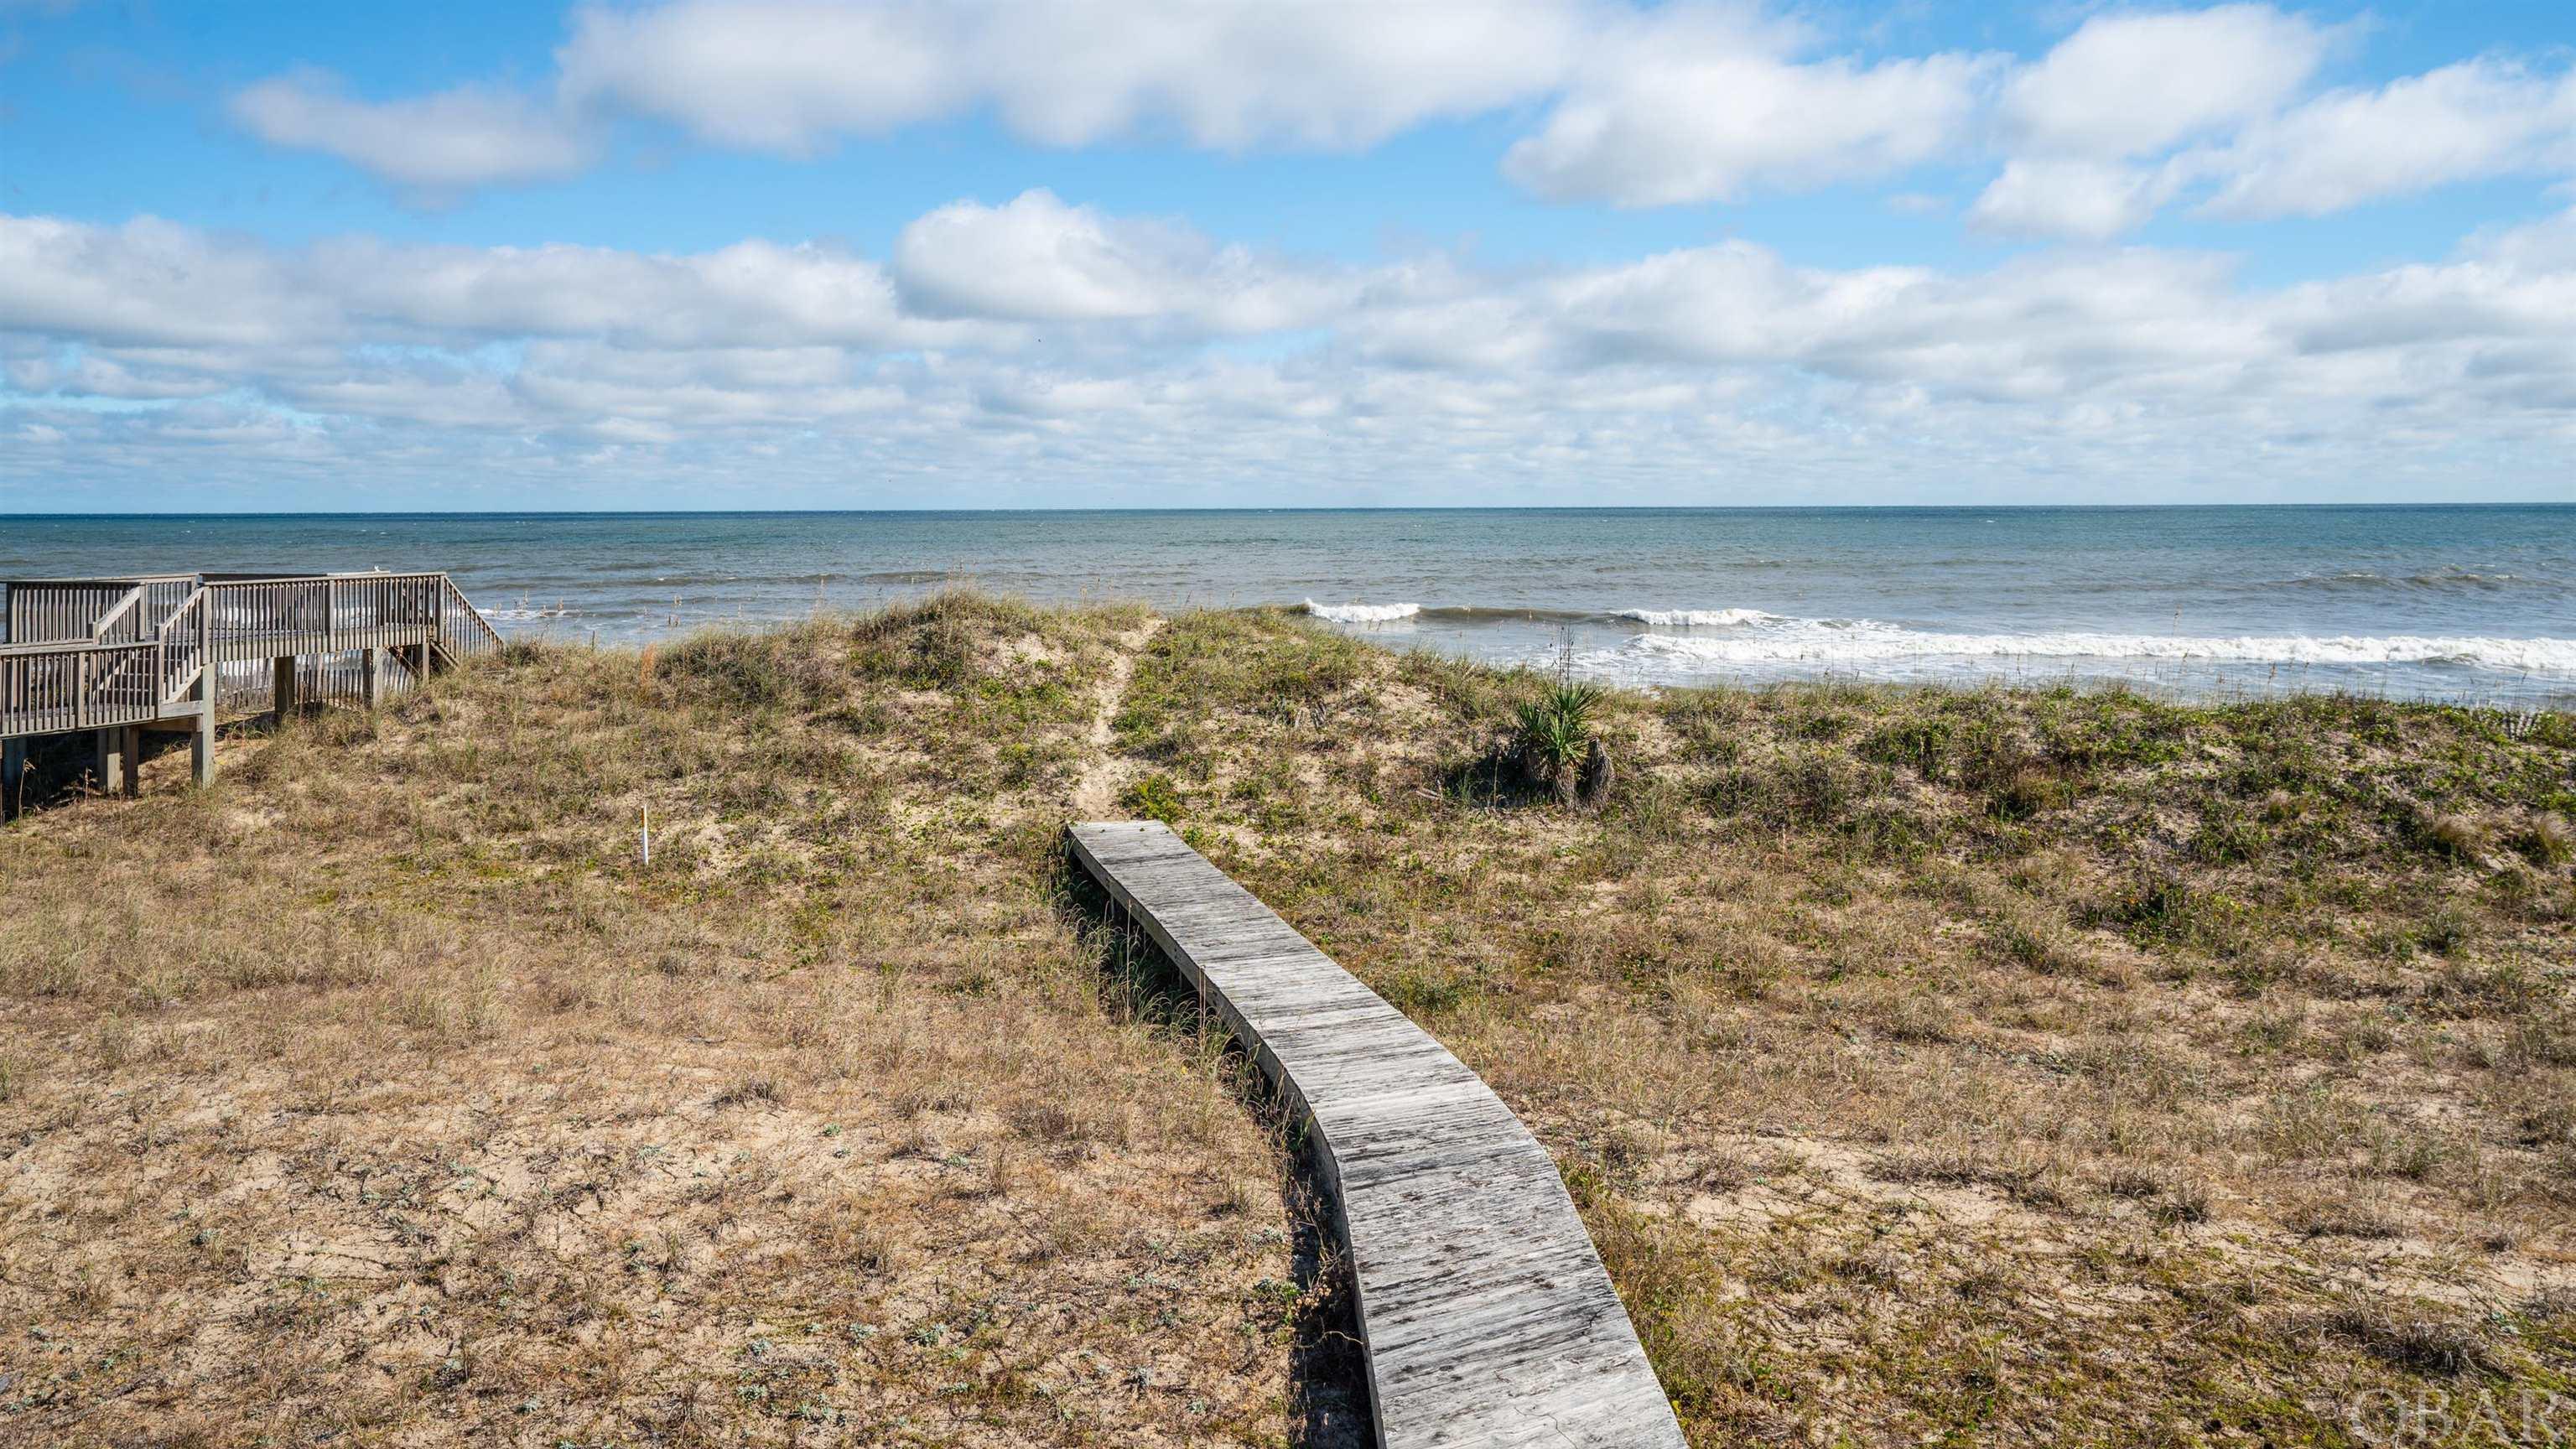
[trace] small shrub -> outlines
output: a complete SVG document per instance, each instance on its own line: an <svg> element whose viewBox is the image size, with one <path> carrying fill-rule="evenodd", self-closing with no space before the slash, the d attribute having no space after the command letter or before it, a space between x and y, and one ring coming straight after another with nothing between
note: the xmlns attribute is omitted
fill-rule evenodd
<svg viewBox="0 0 2576 1449"><path fill-rule="evenodd" d="M2215 864L2249 863L2263 857L2270 840L2269 832L2233 799L2221 799L2210 803L2204 810L2201 822L2190 843L2191 852L2200 859Z"/></svg>
<svg viewBox="0 0 2576 1449"><path fill-rule="evenodd" d="M2073 803L2075 792L2070 781L2054 771L2038 766L2024 766L2013 771L1989 792L1987 810L1998 818L2009 821L2029 820L2047 810L2060 808Z"/></svg>
<svg viewBox="0 0 2576 1449"><path fill-rule="evenodd" d="M2474 817L2458 813L2435 814L2424 823L2423 835L2433 852L2457 860L2472 860L2486 848L2488 833L2484 823Z"/></svg>
<svg viewBox="0 0 2576 1449"><path fill-rule="evenodd" d="M1925 781L1935 780L1940 773L1945 753L1952 735L1952 728L1946 720L1936 718L1912 720L1882 728L1862 741L1857 752L1865 757L1885 764L1911 766Z"/></svg>
<svg viewBox="0 0 2576 1449"><path fill-rule="evenodd" d="M2576 857L2576 832L2560 817L2544 815L2510 836L2509 843L2516 852L2535 865L2545 866L2563 864Z"/></svg>
<svg viewBox="0 0 2576 1449"><path fill-rule="evenodd" d="M1525 702L1518 709L1511 748L1534 783L1550 784L1561 802L1572 803L1583 771L1599 746L1594 721L1607 696L1599 685L1572 680L1570 658L1561 659L1556 679L1537 699Z"/></svg>
<svg viewBox="0 0 2576 1449"><path fill-rule="evenodd" d="M1167 775L1157 773L1143 777L1126 791L1125 802L1129 809L1142 816L1175 826L1185 818L1187 813L1177 787Z"/></svg>

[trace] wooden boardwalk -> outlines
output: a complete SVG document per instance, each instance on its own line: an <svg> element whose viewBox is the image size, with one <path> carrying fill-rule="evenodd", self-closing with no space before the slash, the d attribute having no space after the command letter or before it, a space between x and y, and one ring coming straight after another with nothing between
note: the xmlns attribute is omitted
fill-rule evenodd
<svg viewBox="0 0 2576 1449"><path fill-rule="evenodd" d="M375 573L322 575L170 574L124 578L0 580L0 781L13 796L30 738L89 733L95 742L97 785L133 791L144 731L190 731L196 778L211 779L213 726L221 713L292 711L305 703L345 698L369 705L427 675L434 663L495 651L501 639L444 573Z"/></svg>
<svg viewBox="0 0 2576 1449"><path fill-rule="evenodd" d="M1379 1443L1389 1449L1429 1446L1585 1446L1680 1449L1680 1428L1549 1155L1477 1074L1159 823L1083 823L1069 830L1073 855L1196 986L1294 1108L1311 1119L1315 1157L1336 1201L1351 1260Z"/></svg>

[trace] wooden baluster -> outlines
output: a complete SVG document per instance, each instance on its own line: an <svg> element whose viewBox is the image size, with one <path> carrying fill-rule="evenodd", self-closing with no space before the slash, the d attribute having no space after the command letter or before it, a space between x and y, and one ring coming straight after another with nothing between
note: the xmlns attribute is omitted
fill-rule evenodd
<svg viewBox="0 0 2576 1449"><path fill-rule="evenodd" d="M219 697L219 668L214 655L214 594L200 595L197 622L200 640L199 669L199 709L191 741L191 763L192 783L199 788L211 786L214 776L213 750Z"/></svg>

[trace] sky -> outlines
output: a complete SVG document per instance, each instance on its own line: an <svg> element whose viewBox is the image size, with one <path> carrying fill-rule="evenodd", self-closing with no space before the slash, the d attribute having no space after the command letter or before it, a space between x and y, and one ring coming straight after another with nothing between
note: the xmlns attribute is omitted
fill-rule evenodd
<svg viewBox="0 0 2576 1449"><path fill-rule="evenodd" d="M0 0L0 511L2576 501L2576 16L2563 1L2315 6L1634 3L1630 0L954 0L944 4L737 0L380 7Z"/></svg>

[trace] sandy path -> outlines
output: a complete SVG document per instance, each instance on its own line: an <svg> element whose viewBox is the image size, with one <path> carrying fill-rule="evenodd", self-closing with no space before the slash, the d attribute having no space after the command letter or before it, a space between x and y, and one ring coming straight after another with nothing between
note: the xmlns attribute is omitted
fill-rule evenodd
<svg viewBox="0 0 2576 1449"><path fill-rule="evenodd" d="M1085 764L1072 797L1074 818L1083 820L1116 818L1120 793L1134 775L1136 762L1112 751L1115 719L1125 698L1138 658L1166 621L1158 615L1117 640L1123 651L1097 689L1097 702L1088 737L1094 754Z"/></svg>

